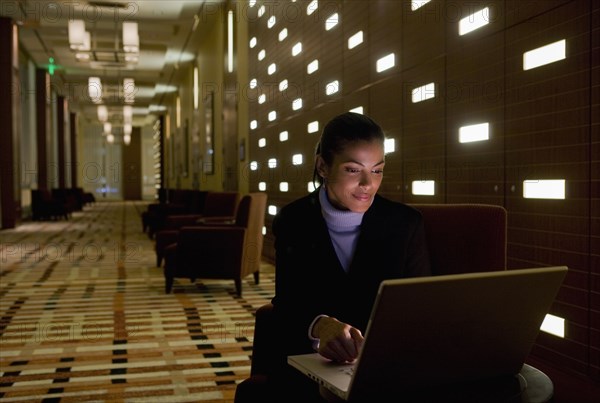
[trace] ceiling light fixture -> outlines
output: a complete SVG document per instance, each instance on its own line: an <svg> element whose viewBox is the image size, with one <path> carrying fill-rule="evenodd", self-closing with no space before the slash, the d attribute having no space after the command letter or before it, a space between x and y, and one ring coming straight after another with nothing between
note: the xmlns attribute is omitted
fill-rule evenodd
<svg viewBox="0 0 600 403"><path fill-rule="evenodd" d="M99 105L97 108L98 120L101 122L106 122L108 118L108 110L106 106L104 105Z"/></svg>
<svg viewBox="0 0 600 403"><path fill-rule="evenodd" d="M101 81L99 77L89 77L88 82L88 93L90 98L94 103L98 103L102 101L102 88Z"/></svg>
<svg viewBox="0 0 600 403"><path fill-rule="evenodd" d="M124 78L123 82L124 102L127 103L133 103L135 100L135 82L133 78Z"/></svg>
<svg viewBox="0 0 600 403"><path fill-rule="evenodd" d="M123 22L122 26L123 42L123 50L128 53L139 53L139 43L138 26L137 22Z"/></svg>

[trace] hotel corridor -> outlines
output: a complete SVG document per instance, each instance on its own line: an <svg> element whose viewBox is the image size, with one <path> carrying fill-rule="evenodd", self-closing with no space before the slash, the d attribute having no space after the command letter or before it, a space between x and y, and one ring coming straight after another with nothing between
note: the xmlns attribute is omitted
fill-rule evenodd
<svg viewBox="0 0 600 403"><path fill-rule="evenodd" d="M66 220L27 223L0 233L0 310L2 314L0 329L0 356L1 360L0 399L4 402L33 401L129 401L176 402L192 401L232 402L237 382L249 376L255 310L270 300L274 292L274 277L272 267L266 264L261 267L261 283L255 286L252 275L245 278L243 298L236 297L234 282L229 280L196 280L195 285L184 279L176 280L172 294L165 294L162 268L155 267L154 243L141 230L140 215L146 207L145 202L99 202Z"/></svg>

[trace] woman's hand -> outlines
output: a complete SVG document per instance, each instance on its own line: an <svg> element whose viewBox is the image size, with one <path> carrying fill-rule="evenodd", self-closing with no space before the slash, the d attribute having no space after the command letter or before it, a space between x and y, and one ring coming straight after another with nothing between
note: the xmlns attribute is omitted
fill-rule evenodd
<svg viewBox="0 0 600 403"><path fill-rule="evenodd" d="M332 317L322 317L317 322L313 328L313 336L320 338L319 348L318 352L323 356L337 362L352 362L357 358L364 339L361 332L357 329Z"/></svg>

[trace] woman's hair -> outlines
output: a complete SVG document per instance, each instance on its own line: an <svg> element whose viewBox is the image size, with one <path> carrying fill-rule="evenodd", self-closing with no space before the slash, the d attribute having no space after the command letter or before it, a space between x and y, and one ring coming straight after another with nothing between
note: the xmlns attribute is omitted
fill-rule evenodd
<svg viewBox="0 0 600 403"><path fill-rule="evenodd" d="M323 130L320 140L317 144L316 149L316 155L320 155L328 166L332 165L335 155L341 153L349 145L359 142L370 142L377 141L383 144L385 140L385 136L380 126L367 116L357 113L351 112L347 112L337 116L327 123ZM315 162L315 167L313 175L313 183L323 183L323 179L318 173Z"/></svg>

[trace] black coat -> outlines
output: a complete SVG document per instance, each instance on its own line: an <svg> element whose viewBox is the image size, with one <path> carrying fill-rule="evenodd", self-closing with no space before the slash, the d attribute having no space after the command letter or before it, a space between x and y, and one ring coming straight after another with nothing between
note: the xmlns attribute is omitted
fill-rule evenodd
<svg viewBox="0 0 600 403"><path fill-rule="evenodd" d="M423 222L420 212L409 206L377 196L363 217L359 237L352 262L346 274L338 259L322 214L317 190L309 195L293 202L281 209L273 223L273 232L275 236L276 264L276 293L273 302L278 323L278 337L282 356L313 351L307 332L310 324L318 314L326 314L360 329L364 334L380 282L385 279L424 276L431 275L426 245ZM419 305L423 301L413 301Z"/></svg>

